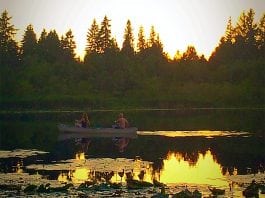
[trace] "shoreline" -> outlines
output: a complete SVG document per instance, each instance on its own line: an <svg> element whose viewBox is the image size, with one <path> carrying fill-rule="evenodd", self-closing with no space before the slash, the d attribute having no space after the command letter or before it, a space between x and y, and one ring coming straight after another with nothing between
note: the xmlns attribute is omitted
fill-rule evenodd
<svg viewBox="0 0 265 198"><path fill-rule="evenodd" d="M0 114L5 114L12 113L16 114L31 113L80 113L85 111L92 112L118 112L122 111L126 112L135 111L163 111L176 111L203 110L225 110L229 111L238 110L262 111L264 111L265 107L187 107L167 108L117 108L103 109L97 108L99 109L83 108L69 108L65 107L67 108L62 108L45 110L41 108L39 109L24 109L18 110L14 109L4 110L0 110Z"/></svg>

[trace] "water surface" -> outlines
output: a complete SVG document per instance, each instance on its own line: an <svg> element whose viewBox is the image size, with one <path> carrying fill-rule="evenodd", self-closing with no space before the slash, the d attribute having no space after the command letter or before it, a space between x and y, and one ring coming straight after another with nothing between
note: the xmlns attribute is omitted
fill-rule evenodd
<svg viewBox="0 0 265 198"><path fill-rule="evenodd" d="M109 189L105 191L92 191L86 192L77 190L78 186L86 181L96 181L101 184L108 181L122 184L123 196L137 195L150 197L160 191L160 188L146 188L135 191L131 191L126 188L126 178L131 175L135 180L144 181L152 183L154 179L167 185L166 192L172 195L186 188L192 191L197 189L207 196L211 194L208 187L218 187L226 190L226 197L241 197L243 188L254 179L258 181L264 180L265 153L264 136L264 110L227 110L192 109L182 110L130 111L124 112L131 125L139 127L137 138L130 139L126 138L109 138L71 139L63 141L58 141L59 132L57 128L58 123L71 124L79 117L82 112L61 111L51 112L1 112L0 117L1 130L0 135L0 184L10 183L20 185L24 188L30 183L41 184L49 183L53 186L61 186L67 183L72 183L74 187L67 191L68 195L77 196L81 193L98 196L112 196L116 189ZM120 111L89 111L90 121L94 127L110 127ZM0 189L0 195L6 195L6 191Z"/></svg>

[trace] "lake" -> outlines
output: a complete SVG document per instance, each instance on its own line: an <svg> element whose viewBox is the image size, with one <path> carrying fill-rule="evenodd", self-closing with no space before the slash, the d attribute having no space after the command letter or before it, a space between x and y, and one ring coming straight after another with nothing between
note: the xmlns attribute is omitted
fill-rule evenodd
<svg viewBox="0 0 265 198"><path fill-rule="evenodd" d="M130 197L151 197L160 193L162 182L165 186L165 194L172 196L186 189L192 191L198 190L206 197L211 195L209 188L216 188L225 190L225 197L242 197L242 191L254 180L259 183L265 180L264 168L265 164L265 109L162 109L145 110L140 109L123 111L131 126L136 126L138 130L136 138L95 138L58 140L59 132L57 127L58 123L73 124L75 119L79 119L83 111L62 110L54 111L0 112L0 196L24 196L63 197L67 196L78 197L109 197L113 196ZM106 110L96 111L88 110L89 118L93 127L110 127L121 110ZM23 191L32 184L38 186L48 184L47 188L55 190L49 192L36 190ZM140 186L133 188L128 187L128 178L141 182ZM151 184L159 183L160 185L145 187L141 186L144 182ZM94 185L86 185L90 181ZM67 184L72 184L63 189ZM260 197L265 195L260 193Z"/></svg>

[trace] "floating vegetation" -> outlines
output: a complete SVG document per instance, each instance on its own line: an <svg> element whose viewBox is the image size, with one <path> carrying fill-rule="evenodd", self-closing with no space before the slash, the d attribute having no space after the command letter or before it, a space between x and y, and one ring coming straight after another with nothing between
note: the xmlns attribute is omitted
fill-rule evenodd
<svg viewBox="0 0 265 198"><path fill-rule="evenodd" d="M200 198L202 197L202 193L200 192L196 189L196 190L192 192L187 189L183 190L173 195L172 198Z"/></svg>
<svg viewBox="0 0 265 198"><path fill-rule="evenodd" d="M265 173L264 172L262 173L260 172L256 174L239 175L230 175L226 176L229 181L234 183L241 184L251 184L253 180L254 180L259 183L265 182L264 181L265 177Z"/></svg>
<svg viewBox="0 0 265 198"><path fill-rule="evenodd" d="M127 182L127 188L130 189L141 189L147 187L153 187L154 185L152 183L144 181L140 181L132 179L128 179Z"/></svg>
<svg viewBox="0 0 265 198"><path fill-rule="evenodd" d="M160 182L155 179L153 179L153 185L156 187L164 187L167 185L165 184Z"/></svg>
<svg viewBox="0 0 265 198"><path fill-rule="evenodd" d="M246 197L259 197L259 191L260 185L255 182L257 181L253 180L252 180L251 184L248 186L247 187L245 190L243 190L242 194Z"/></svg>
<svg viewBox="0 0 265 198"><path fill-rule="evenodd" d="M43 154L47 154L48 152L36 150L32 149L34 150L17 149L16 150L8 151L6 151L0 150L0 158L10 158L14 157L25 158L30 156L34 156Z"/></svg>
<svg viewBox="0 0 265 198"><path fill-rule="evenodd" d="M59 187L51 187L50 183L46 183L48 184L42 184L38 186L34 184L31 184L27 186L24 190L24 193L30 194L39 193L45 193L62 192L67 192L69 188L73 187L73 184L69 183Z"/></svg>
<svg viewBox="0 0 265 198"><path fill-rule="evenodd" d="M225 194L225 190L223 189L219 189L215 187L211 188L209 187L210 192L211 190L212 195L216 196L220 195L224 195Z"/></svg>
<svg viewBox="0 0 265 198"><path fill-rule="evenodd" d="M166 185L153 179L153 183L132 179L127 179L125 185L121 182L101 182L94 180L88 180L78 185L71 183L63 183L56 180L48 180L38 174L32 175L24 173L18 174L8 173L6 174L0 174L0 196L5 192L11 192L11 194L24 196L24 194L28 195L45 194L45 196L51 197L56 196L56 197L72 195L99 195L96 197L104 197L108 196L113 197L128 197L137 196L157 198L161 198L172 197L176 198L183 197L199 198L203 196L209 196L211 195L216 196L222 195L230 197L234 195L232 190L221 189L213 187L207 187L204 185L187 185L185 184L175 187L171 185ZM254 197L258 195L264 188L264 182L257 182L254 180L244 188L244 181L240 184L241 194L247 197L251 196Z"/></svg>
<svg viewBox="0 0 265 198"><path fill-rule="evenodd" d="M78 168L86 167L90 167L88 168L93 171L104 172L112 172L110 171L118 172L122 170L126 171L130 171L135 168L138 167L141 169L149 168L149 167L152 163L152 162L136 160L132 159L118 158L114 159L110 158L96 158L94 159L88 159L90 160L82 159L84 160L77 159L73 159L58 161L57 163L51 164L33 164L26 166L26 169L43 170L74 170Z"/></svg>
<svg viewBox="0 0 265 198"><path fill-rule="evenodd" d="M17 190L17 191L21 190L21 186L16 185L12 184L0 184L0 190L4 190L11 191Z"/></svg>
<svg viewBox="0 0 265 198"><path fill-rule="evenodd" d="M156 194L151 197L152 198L168 198L169 196L169 194L166 194L164 185L161 189L161 192Z"/></svg>

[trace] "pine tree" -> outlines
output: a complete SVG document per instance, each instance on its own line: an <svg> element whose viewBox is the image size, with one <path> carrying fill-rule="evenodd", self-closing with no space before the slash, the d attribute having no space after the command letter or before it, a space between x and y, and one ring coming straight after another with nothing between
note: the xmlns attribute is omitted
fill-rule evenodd
<svg viewBox="0 0 265 198"><path fill-rule="evenodd" d="M17 43L14 38L14 37L16 33L17 29L15 29L14 25L11 24L10 21L13 18L8 16L8 12L6 10L1 14L0 23L0 63L1 67L3 65L15 66L19 64L19 51Z"/></svg>
<svg viewBox="0 0 265 198"><path fill-rule="evenodd" d="M62 61L70 61L74 60L76 53L75 55L76 44L74 40L74 36L71 30L70 28L66 33L64 38L64 36L62 36L61 41L61 47L63 51L63 58L64 60Z"/></svg>
<svg viewBox="0 0 265 198"><path fill-rule="evenodd" d="M163 54L163 44L160 38L159 34L157 34L156 37L155 42L155 46L161 54L162 52Z"/></svg>
<svg viewBox="0 0 265 198"><path fill-rule="evenodd" d="M239 36L243 37L245 42L247 43L255 41L254 40L254 38L257 26L254 22L254 17L255 13L253 9L250 9L249 12L245 13L245 12L242 13L238 21L236 29L237 36Z"/></svg>
<svg viewBox="0 0 265 198"><path fill-rule="evenodd" d="M128 20L126 26L124 34L124 39L121 51L123 53L130 57L134 55L134 42L133 31L132 29L130 20Z"/></svg>
<svg viewBox="0 0 265 198"><path fill-rule="evenodd" d="M99 49L98 50L99 53L103 53L113 45L112 41L111 32L111 27L110 20L105 16L101 24L101 26L98 34L97 41L97 45Z"/></svg>
<svg viewBox="0 0 265 198"><path fill-rule="evenodd" d="M265 57L265 14L263 14L263 16L261 18L258 26L256 38L258 50L259 50L259 54L261 57Z"/></svg>
<svg viewBox="0 0 265 198"><path fill-rule="evenodd" d="M225 33L225 41L230 43L234 43L235 42L234 38L235 34L234 36L235 32L234 34L234 28L233 28L231 16L230 15L228 22Z"/></svg>
<svg viewBox="0 0 265 198"><path fill-rule="evenodd" d="M138 34L138 38L137 47L138 52L143 52L144 48L145 50L147 46L145 37L144 30L143 26L140 26Z"/></svg>
<svg viewBox="0 0 265 198"><path fill-rule="evenodd" d="M232 25L231 16L229 19L226 30L225 35L221 38L218 46L212 54L210 58L210 62L214 62L216 64L221 64L229 62L236 60L244 60L256 58L258 55L259 41L258 43L259 33L259 28L257 28L257 24L254 23L254 17L255 13L251 8L247 13L243 12L240 16L235 29Z"/></svg>
<svg viewBox="0 0 265 198"><path fill-rule="evenodd" d="M157 34L156 34L154 26L151 26L149 38L148 47L154 47L152 46L156 44L156 42Z"/></svg>
<svg viewBox="0 0 265 198"><path fill-rule="evenodd" d="M111 48L113 52L119 52L120 49L119 48L116 38L112 38L111 40L111 44L110 48Z"/></svg>
<svg viewBox="0 0 265 198"><path fill-rule="evenodd" d="M87 55L93 53L99 52L100 50L97 44L99 43L97 42L99 31L99 27L96 21L96 19L94 19L90 28L88 31L87 36L86 54Z"/></svg>
<svg viewBox="0 0 265 198"><path fill-rule="evenodd" d="M219 45L212 54L210 58L210 61L216 63L214 64L219 64L231 61L232 60L236 57L236 51L234 46L235 40L235 33L236 35L235 29L232 25L232 21L231 17L229 17L225 32L225 36L221 37Z"/></svg>
<svg viewBox="0 0 265 198"><path fill-rule="evenodd" d="M47 32L44 28L41 33L41 35L38 41L37 52L38 55L40 59L45 60L46 55L47 57L48 51L48 47L46 43L48 33Z"/></svg>
<svg viewBox="0 0 265 198"><path fill-rule="evenodd" d="M174 61L177 62L181 59L182 55L180 51L181 50L177 50L174 56Z"/></svg>
<svg viewBox="0 0 265 198"><path fill-rule="evenodd" d="M235 47L237 52L238 52L236 57L239 59L246 59L253 58L257 55L257 50L255 36L257 33L257 24L254 23L254 18L255 12L251 8L248 13L243 12L240 17L237 24L236 29L236 38Z"/></svg>
<svg viewBox="0 0 265 198"><path fill-rule="evenodd" d="M39 45L38 49L39 55L43 60L48 62L51 63L58 61L60 59L61 61L62 52L61 43L58 35L56 31L54 30L52 30L47 34L45 29L44 29L39 40L38 47Z"/></svg>
<svg viewBox="0 0 265 198"><path fill-rule="evenodd" d="M183 54L181 60L186 61L198 61L199 59L199 57L196 50L194 46L188 46L187 49Z"/></svg>
<svg viewBox="0 0 265 198"><path fill-rule="evenodd" d="M28 25L25 32L23 36L22 43L21 51L22 55L22 57L24 60L28 57L34 56L36 54L37 46L37 41L36 32L35 34L32 24Z"/></svg>

